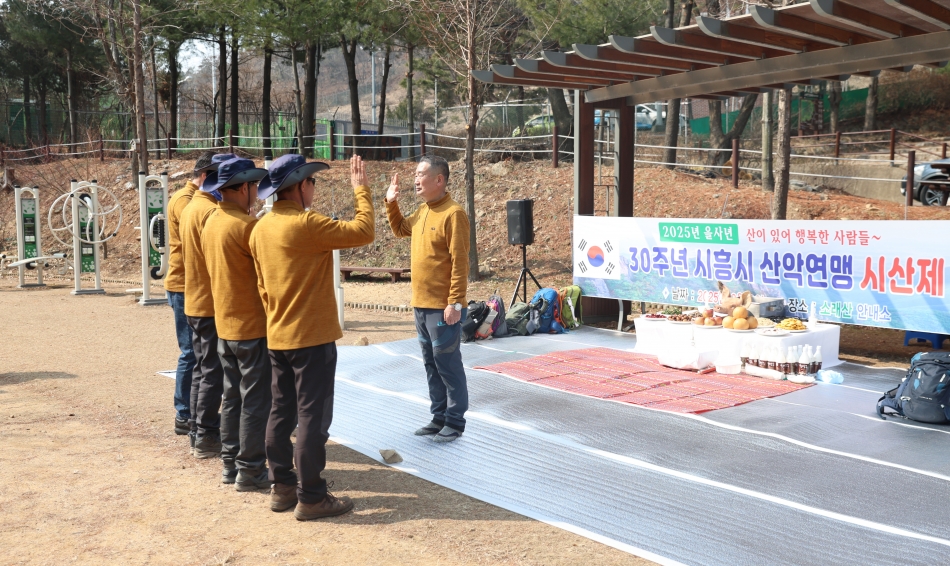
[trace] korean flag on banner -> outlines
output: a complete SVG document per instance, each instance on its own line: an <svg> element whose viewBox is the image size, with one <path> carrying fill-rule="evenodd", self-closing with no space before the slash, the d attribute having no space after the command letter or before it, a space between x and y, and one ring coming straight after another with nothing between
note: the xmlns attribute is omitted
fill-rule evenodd
<svg viewBox="0 0 950 566"><path fill-rule="evenodd" d="M574 255L574 276L579 277L585 277L616 280L621 278L621 266L615 242L610 239L598 240L594 241L581 237L575 246Z"/></svg>

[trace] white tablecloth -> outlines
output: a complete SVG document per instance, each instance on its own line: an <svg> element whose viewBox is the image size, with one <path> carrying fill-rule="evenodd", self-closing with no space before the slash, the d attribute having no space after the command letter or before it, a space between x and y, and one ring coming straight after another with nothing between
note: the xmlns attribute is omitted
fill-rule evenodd
<svg viewBox="0 0 950 566"><path fill-rule="evenodd" d="M760 346L779 346L785 353L790 346L811 345L813 350L820 345L823 360L822 367L829 368L841 363L838 357L840 334L840 329L837 325L819 323L805 332L793 333L778 337L762 336L754 332L734 332L721 327L710 328L697 326L692 324L676 324L661 320L653 320L639 317L634 320L637 338L635 352L653 355L659 355L672 349L687 348L693 344L698 351L717 351L722 355L737 357L741 356L742 346L747 341L751 341Z"/></svg>

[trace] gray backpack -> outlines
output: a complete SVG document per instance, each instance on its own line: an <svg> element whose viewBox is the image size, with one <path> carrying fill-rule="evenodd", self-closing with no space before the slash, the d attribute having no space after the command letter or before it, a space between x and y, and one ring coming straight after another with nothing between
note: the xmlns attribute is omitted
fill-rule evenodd
<svg viewBox="0 0 950 566"><path fill-rule="evenodd" d="M541 325L541 314L546 308L546 301L542 298L540 298L532 303L528 303L518 302L514 303L508 311L505 321L510 335L517 335L526 336L535 333Z"/></svg>

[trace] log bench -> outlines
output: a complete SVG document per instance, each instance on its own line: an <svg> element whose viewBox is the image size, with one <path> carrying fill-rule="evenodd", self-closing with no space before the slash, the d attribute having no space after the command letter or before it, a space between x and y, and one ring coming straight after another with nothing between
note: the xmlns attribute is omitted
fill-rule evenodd
<svg viewBox="0 0 950 566"><path fill-rule="evenodd" d="M402 275L411 273L409 268L394 268L372 267L362 267L342 266L340 269L344 281L349 280L351 275L354 272L365 273L387 273L391 278L391 282L400 282Z"/></svg>

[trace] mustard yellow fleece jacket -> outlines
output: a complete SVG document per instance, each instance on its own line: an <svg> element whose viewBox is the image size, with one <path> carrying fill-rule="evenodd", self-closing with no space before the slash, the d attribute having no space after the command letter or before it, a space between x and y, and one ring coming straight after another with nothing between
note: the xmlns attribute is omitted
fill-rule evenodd
<svg viewBox="0 0 950 566"><path fill-rule="evenodd" d="M460 303L466 307L467 280L469 273L469 219L463 208L448 194L434 202L421 204L408 218L403 216L397 202L387 202L387 212L389 223L396 237L411 237L411 270L412 306L418 308L445 309L449 304Z"/></svg>

